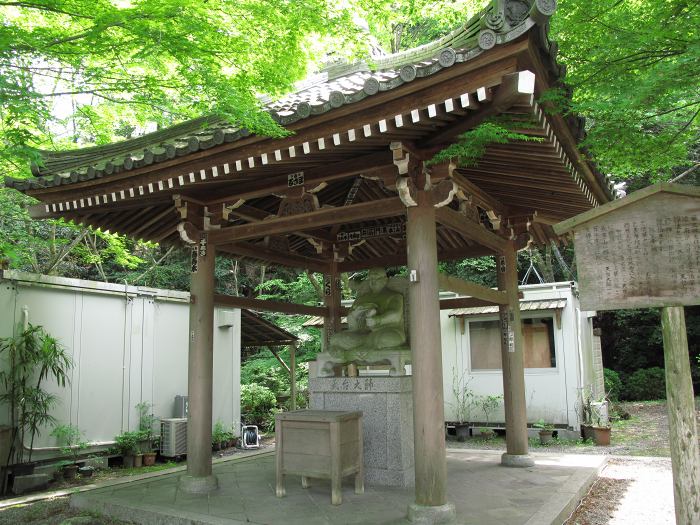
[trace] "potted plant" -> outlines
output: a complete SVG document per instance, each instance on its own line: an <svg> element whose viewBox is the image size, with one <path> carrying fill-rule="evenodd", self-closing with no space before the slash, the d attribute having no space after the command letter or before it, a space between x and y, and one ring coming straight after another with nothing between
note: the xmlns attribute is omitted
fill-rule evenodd
<svg viewBox="0 0 700 525"><path fill-rule="evenodd" d="M145 401L135 405L139 414L139 429L141 436L140 450L142 453L143 460L142 461L144 466L151 466L155 463L156 455L154 448L153 425L156 423L157 419L152 412L152 404Z"/></svg>
<svg viewBox="0 0 700 525"><path fill-rule="evenodd" d="M221 450L223 444L224 444L229 440L228 433L225 429L223 423L217 421L212 432L212 448L216 451Z"/></svg>
<svg viewBox="0 0 700 525"><path fill-rule="evenodd" d="M607 399L605 396L599 401L594 401L591 388L583 388L581 395L581 426L583 438L594 440L597 446L608 446L610 442L611 427L609 424L607 416Z"/></svg>
<svg viewBox="0 0 700 525"><path fill-rule="evenodd" d="M127 431L115 437L115 448L117 452L123 456L123 464L125 468L133 468L135 465L135 460L138 444L141 438L140 432L132 431Z"/></svg>
<svg viewBox="0 0 700 525"><path fill-rule="evenodd" d="M555 428L553 424L545 422L545 419L539 419L534 425L533 423L533 428L539 429L539 434L540 442L543 446L549 443L553 440L553 432Z"/></svg>
<svg viewBox="0 0 700 525"><path fill-rule="evenodd" d="M12 472L17 476L20 465L25 464L24 448L17 445L25 442L25 437L29 434L30 441L29 452L25 462L30 466L28 473L33 472L31 460L34 439L42 427L55 423L55 418L49 413L56 403L58 397L42 388L44 381L50 379L63 388L68 382L68 372L72 365L71 359L62 345L41 327L30 324L16 336L0 339L0 354L5 354L8 366L0 370L0 383L5 391L0 394L0 400L9 405L13 431L8 455L6 461L8 465L12 463L13 457L17 464Z"/></svg>
<svg viewBox="0 0 700 525"><path fill-rule="evenodd" d="M593 436L596 446L610 446L611 426L607 418L607 414L603 414L599 411L594 411L594 420L592 426Z"/></svg>
<svg viewBox="0 0 700 525"><path fill-rule="evenodd" d="M497 408L501 403L503 399L503 395L489 395L485 396L479 396L474 403L480 408L484 415L485 423L486 427L480 429L480 434L487 439L489 439L495 436L495 432L489 427L489 421L491 412Z"/></svg>
<svg viewBox="0 0 700 525"><path fill-rule="evenodd" d="M78 427L70 425L57 425L50 435L54 436L59 444L61 453L72 456L72 461L64 463L63 470L64 479L74 479L78 471L78 456L80 451L87 448L88 444L83 438L83 434Z"/></svg>
<svg viewBox="0 0 700 525"><path fill-rule="evenodd" d="M466 371L458 376L456 368L453 368L453 373L452 390L455 401L451 404L454 408L457 420L455 424L455 434L458 441L465 441L469 436L469 421L472 409L476 399L474 393L469 387L470 378L466 378Z"/></svg>

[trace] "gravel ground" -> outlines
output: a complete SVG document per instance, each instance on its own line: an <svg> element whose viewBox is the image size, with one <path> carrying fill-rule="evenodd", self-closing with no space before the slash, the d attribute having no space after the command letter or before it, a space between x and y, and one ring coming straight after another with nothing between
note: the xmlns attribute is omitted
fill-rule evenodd
<svg viewBox="0 0 700 525"><path fill-rule="evenodd" d="M616 456L610 458L608 464L572 516L564 524L569 525L638 525L647 523L656 525L675 524L671 462L670 458L662 458L624 457Z"/></svg>

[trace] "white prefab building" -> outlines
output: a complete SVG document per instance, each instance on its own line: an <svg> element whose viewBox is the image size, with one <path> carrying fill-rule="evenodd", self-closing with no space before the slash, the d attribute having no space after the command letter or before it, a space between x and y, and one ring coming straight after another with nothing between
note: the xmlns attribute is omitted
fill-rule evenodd
<svg viewBox="0 0 700 525"><path fill-rule="evenodd" d="M576 431L580 430L579 401L583 389L589 389L595 399L604 396L603 373L600 339L594 332L592 321L595 312L581 311L574 282L563 282L520 286L523 295L520 306L523 323L523 336L527 414L529 424L543 419L560 427ZM445 409L445 419L449 422L457 420L455 386L466 386L477 396L504 394L501 367L501 341L500 324L497 305L441 311L441 315ZM500 426L506 421L502 405L488 414L489 426ZM468 419L476 424L486 424L484 413L474 406Z"/></svg>
<svg viewBox="0 0 700 525"><path fill-rule="evenodd" d="M58 396L59 402L52 412L59 424L71 424L80 428L91 445L110 445L116 435L128 430L138 430L136 403L152 402L154 414L161 419L178 416L174 398L187 395L187 380L189 329L189 293L31 274L13 271L1 271L0 278L0 337L13 336L26 322L41 326L67 348L74 364L70 374L70 384L63 388L47 382L47 389ZM240 424L240 346L247 346L246 331L260 332L268 323L250 312L229 308L216 308L214 320L214 346L213 423L219 421L236 431ZM56 454L56 442L47 428L35 439L33 459ZM0 425L10 425L9 406L0 406ZM7 366L6 356L0 356L0 366Z"/></svg>

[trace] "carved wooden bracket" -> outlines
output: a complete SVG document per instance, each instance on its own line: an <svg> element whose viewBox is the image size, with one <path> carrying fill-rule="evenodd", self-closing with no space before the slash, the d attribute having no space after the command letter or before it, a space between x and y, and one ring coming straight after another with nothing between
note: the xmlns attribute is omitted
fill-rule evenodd
<svg viewBox="0 0 700 525"><path fill-rule="evenodd" d="M432 195L433 205L437 208L447 205L451 202L457 190L456 185L450 180L445 179L436 184L431 184L429 175L426 179L426 191L430 191ZM408 177L398 177L396 186L399 196L403 204L407 207L417 206L417 195L418 189L412 178Z"/></svg>
<svg viewBox="0 0 700 525"><path fill-rule="evenodd" d="M181 221L177 226L177 230L183 242L192 245L196 245L199 241L201 236L201 232L195 225L190 222L186 221Z"/></svg>

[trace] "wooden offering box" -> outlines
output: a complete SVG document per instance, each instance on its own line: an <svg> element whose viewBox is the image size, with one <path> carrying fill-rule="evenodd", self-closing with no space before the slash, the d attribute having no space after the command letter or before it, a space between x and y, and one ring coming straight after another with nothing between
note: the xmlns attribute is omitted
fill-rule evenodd
<svg viewBox="0 0 700 525"><path fill-rule="evenodd" d="M302 487L309 488L308 478L331 479L331 501L335 506L342 503L341 479L345 476L355 474L355 493L360 494L364 492L363 448L362 433L362 412L329 411L321 410L300 410L276 414L276 495L282 498L285 494L284 476L287 474L300 475Z"/></svg>

